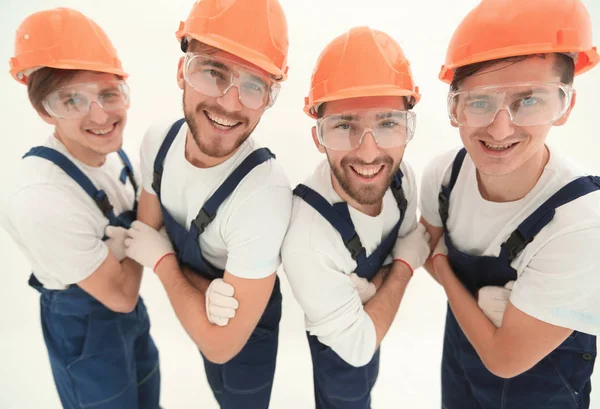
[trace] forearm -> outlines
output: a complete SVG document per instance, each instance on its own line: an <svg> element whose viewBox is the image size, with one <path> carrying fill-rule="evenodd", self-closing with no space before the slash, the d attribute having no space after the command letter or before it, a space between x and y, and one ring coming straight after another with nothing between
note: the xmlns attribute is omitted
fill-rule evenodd
<svg viewBox="0 0 600 409"><path fill-rule="evenodd" d="M376 347L377 349L387 333L395 317L407 286L412 274L410 270L404 263L394 262L389 273L385 279L381 287L373 297L365 304L364 309L374 323L376 334Z"/></svg>
<svg viewBox="0 0 600 409"><path fill-rule="evenodd" d="M218 345L218 342L211 342L211 335L216 327L209 323L206 313L205 302L205 293L196 287L187 277L181 269L175 256L168 256L159 263L155 272L159 278L166 292L172 306L180 322L190 337L202 352L206 355L211 355L213 345Z"/></svg>
<svg viewBox="0 0 600 409"><path fill-rule="evenodd" d="M497 329L479 307L476 300L466 289L455 275L446 257L440 256L435 258L435 268L446 293L452 311L465 335L487 367L494 366L495 361L501 358L495 356L495 352L503 350L495 346L495 336Z"/></svg>
<svg viewBox="0 0 600 409"><path fill-rule="evenodd" d="M427 260L423 266L423 267L434 280L439 284L441 284L440 280L436 273L435 272L433 265L432 259L431 257L427 259Z"/></svg>
<svg viewBox="0 0 600 409"><path fill-rule="evenodd" d="M389 264L380 268L380 269L375 276L371 281L375 286L377 290L379 290L383 284L387 276L390 272L393 264Z"/></svg>
<svg viewBox="0 0 600 409"><path fill-rule="evenodd" d="M183 270L184 276L189 280L192 285L196 288L204 295L206 292L211 282L211 281L198 274L194 272L194 270L184 265Z"/></svg>

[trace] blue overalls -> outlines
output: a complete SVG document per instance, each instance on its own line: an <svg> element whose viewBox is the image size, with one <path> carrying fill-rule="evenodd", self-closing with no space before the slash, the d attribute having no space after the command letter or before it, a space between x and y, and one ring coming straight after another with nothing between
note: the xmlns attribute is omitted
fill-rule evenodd
<svg viewBox="0 0 600 409"><path fill-rule="evenodd" d="M225 364L216 364L209 361L203 356L206 375L213 393L221 408L226 409L234 409L245 408L249 409L268 408L275 369L282 301L279 280L277 276L273 290L263 315L246 344L238 354ZM267 148L260 148L251 153L227 178L202 207L188 229L177 222L162 204L161 195L161 182L165 158L185 119L181 119L176 121L168 132L159 150L154 163L154 173L153 188L161 202L161 206L165 227L175 250L179 263L183 266L187 266L204 278L210 280L223 277L224 271L213 266L202 256L199 241L199 237L215 217L218 209L237 187L242 180L257 166L275 157Z"/></svg>
<svg viewBox="0 0 600 409"><path fill-rule="evenodd" d="M47 290L32 273L28 284L40 292L41 321L44 338L48 351L53 375L62 405L67 409L136 409L159 408L160 376L158 351L149 333L150 324L145 305L141 297L133 311L125 314L112 311L75 284L64 290ZM58 166L86 191L109 221L110 225L128 228L136 216L137 200L133 209L116 216L105 192L96 188L91 180L72 162L62 153L47 147L34 147L23 157L36 156L49 160ZM124 164L120 179L124 185L128 178L136 193L137 189L131 164L123 151L118 151L119 155Z"/></svg>
<svg viewBox="0 0 600 409"><path fill-rule="evenodd" d="M596 354L596 336L575 331L557 348L532 368L520 375L509 379L505 379L495 376L486 368L461 329L450 308L448 306L445 330L442 364L442 408L449 409L586 409L590 406L591 377ZM443 222L449 261L456 275L467 289L474 295L484 286L503 286L509 281L517 279L517 272L509 265L518 255L552 219L557 208L600 188L600 179L592 176L581 177L564 186L521 223L502 246L499 257L483 256L473 256L460 252L454 245L447 227L449 201L466 153L463 148L455 159L449 184L441 187L439 198L439 210Z"/></svg>
<svg viewBox="0 0 600 409"><path fill-rule="evenodd" d="M307 331L307 336L313 363L313 378L316 409L369 409L371 405L371 391L377 379L379 368L380 351L378 348L369 363L360 367L354 367L342 359L333 349L321 343L316 336L310 335ZM390 254L397 239L400 228L405 215L407 204L402 187L402 173L399 169L394 177L390 187L400 210L400 217L388 235L368 257L354 226L346 202L331 204L317 192L302 184L297 186L294 193L315 209L320 214L338 231L353 260L358 264L354 272L359 276L368 280L372 280L385 261L386 257Z"/></svg>

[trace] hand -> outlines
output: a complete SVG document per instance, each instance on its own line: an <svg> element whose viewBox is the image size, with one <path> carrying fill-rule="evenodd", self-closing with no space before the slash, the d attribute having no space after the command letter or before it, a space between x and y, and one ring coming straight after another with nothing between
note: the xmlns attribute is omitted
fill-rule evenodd
<svg viewBox="0 0 600 409"><path fill-rule="evenodd" d="M213 280L209 286L205 294L206 304L206 310L208 321L219 326L226 326L228 323L230 318L233 318L239 305L238 301L233 297L234 293L234 287L219 278Z"/></svg>
<svg viewBox="0 0 600 409"><path fill-rule="evenodd" d="M163 228L160 232L140 221L135 220L132 224L127 233L129 237L125 239L126 255L145 267L155 270L158 263L167 255L174 254L174 250L166 232Z"/></svg>
<svg viewBox="0 0 600 409"><path fill-rule="evenodd" d="M478 292L478 305L491 322L497 327L502 326L503 317L506 307L509 301L513 286L514 281L509 281L504 287L494 286L490 286L482 287Z"/></svg>
<svg viewBox="0 0 600 409"><path fill-rule="evenodd" d="M119 262L126 258L126 251L124 242L127 237L127 229L122 227L112 226L108 225L105 230L105 235L109 238L104 242L111 252Z"/></svg>
<svg viewBox="0 0 600 409"><path fill-rule="evenodd" d="M423 224L418 223L416 228L410 233L404 237L399 237L396 242L392 252L394 261L400 261L406 264L410 268L412 272L423 265L427 259L430 253L430 248L429 244L430 236Z"/></svg>
<svg viewBox="0 0 600 409"><path fill-rule="evenodd" d="M356 289L358 293L361 300L362 304L364 304L370 300L374 296L376 292L376 286L371 282L366 279L360 277L355 273L351 273L349 277L352 284Z"/></svg>

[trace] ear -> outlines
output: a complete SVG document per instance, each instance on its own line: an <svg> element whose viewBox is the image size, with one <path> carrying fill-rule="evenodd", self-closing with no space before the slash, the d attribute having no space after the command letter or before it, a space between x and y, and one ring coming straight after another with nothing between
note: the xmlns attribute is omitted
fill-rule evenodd
<svg viewBox="0 0 600 409"><path fill-rule="evenodd" d="M452 127L459 128L458 122L457 124L453 119L450 119L450 124Z"/></svg>
<svg viewBox="0 0 600 409"><path fill-rule="evenodd" d="M573 92L570 104L565 114L558 120L553 123L553 126L561 126L565 124L567 122L571 112L575 105L576 101L576 92L574 89Z"/></svg>
<svg viewBox="0 0 600 409"><path fill-rule="evenodd" d="M180 57L178 64L177 75L177 83L179 87L179 88L183 90L185 85L185 81L183 73L183 69L184 57Z"/></svg>
<svg viewBox="0 0 600 409"><path fill-rule="evenodd" d="M317 126L313 126L311 130L313 141L318 150L322 153L326 153L325 148L320 142L318 138L316 127Z"/></svg>

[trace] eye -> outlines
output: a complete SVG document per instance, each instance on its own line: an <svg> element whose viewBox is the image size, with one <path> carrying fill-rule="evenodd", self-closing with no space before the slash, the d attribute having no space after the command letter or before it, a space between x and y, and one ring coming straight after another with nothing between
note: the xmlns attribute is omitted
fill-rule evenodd
<svg viewBox="0 0 600 409"><path fill-rule="evenodd" d="M224 78L224 77L223 73L217 70L213 69L208 69L204 70L204 72L206 75L212 78L217 78L223 80Z"/></svg>
<svg viewBox="0 0 600 409"><path fill-rule="evenodd" d="M345 130L350 130L352 127L353 126L349 123L343 123L343 122L334 126L334 129Z"/></svg>
<svg viewBox="0 0 600 409"><path fill-rule="evenodd" d="M518 101L520 106L525 107L531 107L537 105L541 102L538 98L532 97L526 97L528 98L524 98L519 101Z"/></svg>
<svg viewBox="0 0 600 409"><path fill-rule="evenodd" d="M483 109L487 108L488 104L488 102L484 100L475 100L477 101L472 101L468 103L468 105L470 108L479 109Z"/></svg>
<svg viewBox="0 0 600 409"><path fill-rule="evenodd" d="M265 86L264 85L253 82L247 82L243 83L243 88L248 91L256 93L263 92L265 88Z"/></svg>
<svg viewBox="0 0 600 409"><path fill-rule="evenodd" d="M390 120L380 123L379 127L392 129L399 125L396 121Z"/></svg>

